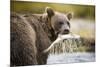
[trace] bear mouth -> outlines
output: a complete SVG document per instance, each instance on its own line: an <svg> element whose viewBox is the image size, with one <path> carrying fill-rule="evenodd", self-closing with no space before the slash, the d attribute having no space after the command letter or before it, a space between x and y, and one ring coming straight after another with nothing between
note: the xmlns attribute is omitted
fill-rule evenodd
<svg viewBox="0 0 100 67"><path fill-rule="evenodd" d="M60 34L65 34L63 35L68 34L71 32L69 31L64 31Z"/></svg>
<svg viewBox="0 0 100 67"><path fill-rule="evenodd" d="M67 29L63 31L62 34L69 34L71 32Z"/></svg>
<svg viewBox="0 0 100 67"><path fill-rule="evenodd" d="M64 32L61 34L69 34L69 32Z"/></svg>
<svg viewBox="0 0 100 67"><path fill-rule="evenodd" d="M66 35L70 34L70 31L65 31L61 32L57 32L56 35L63 34L61 35Z"/></svg>

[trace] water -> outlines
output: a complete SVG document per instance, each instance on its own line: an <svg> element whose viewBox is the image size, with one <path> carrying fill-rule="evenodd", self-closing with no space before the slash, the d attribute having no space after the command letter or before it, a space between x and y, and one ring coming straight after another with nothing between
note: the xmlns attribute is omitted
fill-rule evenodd
<svg viewBox="0 0 100 67"><path fill-rule="evenodd" d="M88 52L76 52L78 53L74 52L76 53L68 53L54 54L50 54L47 61L47 64L60 64L73 63L86 62L94 62L95 60L95 53L91 52L92 53Z"/></svg>
<svg viewBox="0 0 100 67"><path fill-rule="evenodd" d="M68 35L62 35L58 36L58 38L53 42L49 48L45 50L45 52L50 51L50 53L55 54L66 53L70 52L71 53L79 49L78 48L77 46L82 44L80 38L80 36L74 34L70 34Z"/></svg>

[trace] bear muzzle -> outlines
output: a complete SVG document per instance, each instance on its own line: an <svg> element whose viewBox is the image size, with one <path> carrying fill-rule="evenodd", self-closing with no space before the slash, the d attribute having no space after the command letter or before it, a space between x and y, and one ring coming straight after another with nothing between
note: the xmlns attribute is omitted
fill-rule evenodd
<svg viewBox="0 0 100 67"><path fill-rule="evenodd" d="M62 34L69 34L70 30L69 29L65 29Z"/></svg>

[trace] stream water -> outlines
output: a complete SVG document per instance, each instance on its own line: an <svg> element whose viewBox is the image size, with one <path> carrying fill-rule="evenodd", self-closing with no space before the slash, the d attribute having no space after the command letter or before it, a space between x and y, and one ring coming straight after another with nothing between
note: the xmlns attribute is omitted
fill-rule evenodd
<svg viewBox="0 0 100 67"><path fill-rule="evenodd" d="M76 53L68 53L54 54L50 54L47 61L47 64L61 64L74 63L87 62L94 62L95 60L95 53L91 52L78 52Z"/></svg>

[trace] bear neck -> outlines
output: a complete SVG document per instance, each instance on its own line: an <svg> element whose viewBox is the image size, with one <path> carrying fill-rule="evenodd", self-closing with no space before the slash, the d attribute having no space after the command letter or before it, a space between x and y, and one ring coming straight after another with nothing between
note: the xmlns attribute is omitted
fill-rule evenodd
<svg viewBox="0 0 100 67"><path fill-rule="evenodd" d="M51 22L50 18L46 15L44 17L44 15L40 17L40 21L42 26L48 37L52 42L55 40L56 40L57 36L54 31L52 27L51 26Z"/></svg>

